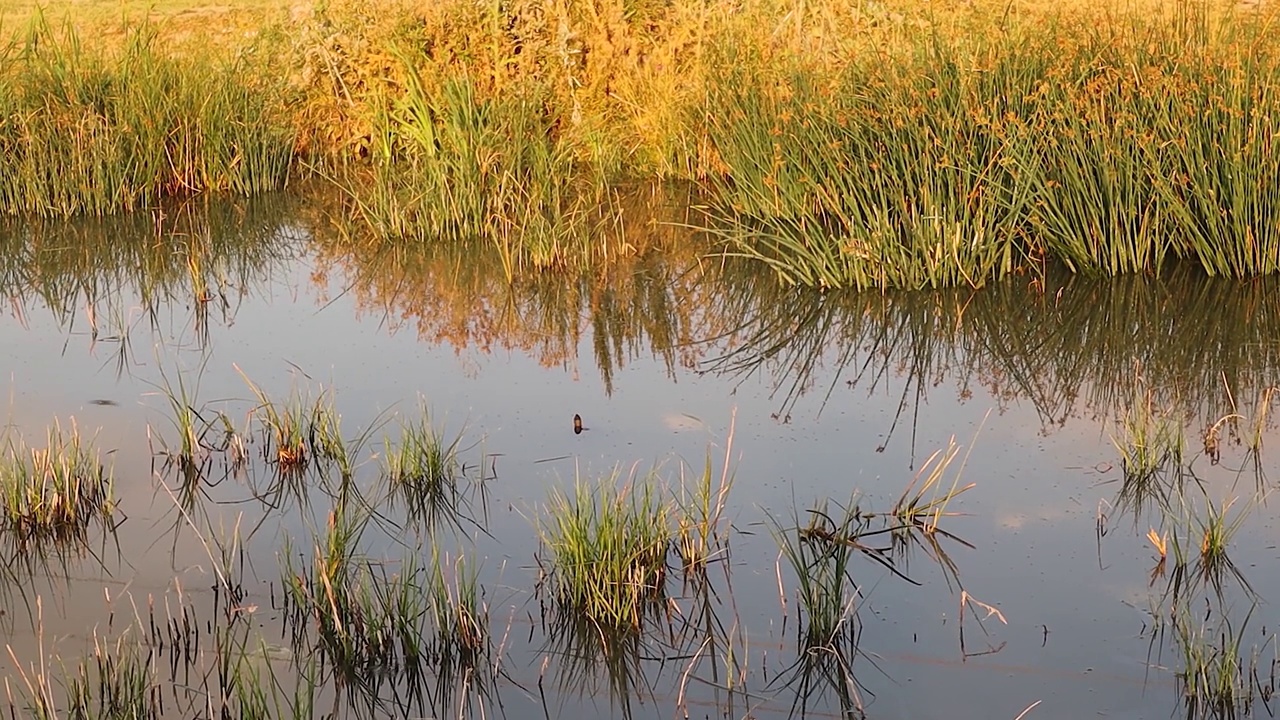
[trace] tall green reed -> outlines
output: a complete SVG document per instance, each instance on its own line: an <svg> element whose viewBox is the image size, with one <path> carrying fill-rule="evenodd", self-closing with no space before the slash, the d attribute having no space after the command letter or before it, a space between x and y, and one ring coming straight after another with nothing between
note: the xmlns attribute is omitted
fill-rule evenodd
<svg viewBox="0 0 1280 720"><path fill-rule="evenodd" d="M419 243L474 243L498 248L508 280L523 270L560 266L597 252L591 237L591 213L601 195L584 189L575 168L573 148L559 138L557 114L547 93L534 82L499 97L483 97L466 73L440 80L422 77L402 52L407 69L407 86L402 96L382 99L385 106L376 116L375 171L367 181L355 177L342 182L354 211L379 237Z"/></svg>
<svg viewBox="0 0 1280 720"><path fill-rule="evenodd" d="M707 97L707 130L722 166L710 179L719 196L711 218L731 251L766 262L785 283L827 288L975 286L1015 271L1039 271L1045 261L1060 261L1075 271L1111 274L1158 271L1173 260L1194 263L1209 273L1243 277L1280 270L1280 225L1267 209L1274 204L1280 161L1270 149L1277 141L1275 80L1280 76L1280 59L1258 25L1239 17L1210 28L1203 16L1179 24L1160 17L1100 25L1046 21L1039 27L1009 27L979 39L925 33L887 57L859 54L838 70L785 56L772 71L750 53L729 51Z"/></svg>
<svg viewBox="0 0 1280 720"><path fill-rule="evenodd" d="M243 62L225 62L212 55L174 59L157 49L155 28L147 25L135 26L117 54L87 47L73 29L56 32L39 19L24 36L15 36L0 47L0 214L54 216L109 213L153 206L163 197L219 190L246 195L282 188L294 161L293 133L281 113L280 87L268 87L268 72L254 72Z"/></svg>

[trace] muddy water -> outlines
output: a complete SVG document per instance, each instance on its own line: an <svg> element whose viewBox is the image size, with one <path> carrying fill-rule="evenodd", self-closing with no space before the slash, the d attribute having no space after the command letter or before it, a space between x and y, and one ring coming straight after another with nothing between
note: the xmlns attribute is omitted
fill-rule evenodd
<svg viewBox="0 0 1280 720"><path fill-rule="evenodd" d="M292 645L280 600L283 563L305 561L333 506L322 471L306 476L309 493L264 504L272 470L263 458L255 395L331 397L348 440L365 439L356 457L355 482L375 488L385 439L425 404L434 423L457 437L484 490L470 499L473 523L430 537L402 521L362 536L362 551L394 568L436 551L478 567L493 640L491 684L476 678L426 703L379 706L386 716L703 717L867 716L878 718L1016 718L1112 717L1161 718L1185 708L1189 656L1243 669L1235 713L1262 712L1273 681L1276 530L1265 495L1276 475L1266 390L1280 374L1280 298L1273 281L1222 282L1180 270L1158 279L1025 278L978 291L842 296L783 289L758 269L702 260L694 247L574 282L550 275L507 284L496 261L473 249L407 252L341 240L303 198L246 204L187 207L105 222L4 227L1 287L9 311L0 328L8 433L36 443L56 418L93 437L115 477L119 506L114 534L92 527L87 544L63 551L5 551L30 558L1 575L8 646L0 664L19 714L44 675L60 709L64 678L97 647L144 647L170 717L220 716L212 635L229 602L254 661L292 694L313 654ZM655 474L671 487L710 456L718 476L727 451L734 482L727 507L731 552L710 574L715 633L696 632L703 597L672 568L668 603L633 641L604 643L590 628L557 632L538 593L540 551L536 527L551 491L585 478ZM887 512L934 452L954 438L960 449L945 479L975 486L948 503L937 552L924 545L854 564L847 626L855 637L837 670L797 642L806 619L774 535L823 502ZM1118 438L1141 407L1175 420L1187 439L1178 488L1165 502L1127 503ZM247 467L233 470L214 452L190 504L180 501L178 475L163 462L179 438L169 397L177 387L206 418L221 412L249 442ZM1197 563L1210 509L1226 507L1230 565L1217 587ZM320 669L317 707L274 714L366 717L371 710ZM149 627L172 616L206 628L204 644L177 663ZM1149 529L1179 538L1188 566L1174 593L1174 550L1160 577ZM1220 429L1217 463L1204 452L1202 436L1221 419ZM228 566L240 596L213 591ZM1247 452L1255 424L1264 438L1260 457ZM1226 713L1202 702L1193 714Z"/></svg>

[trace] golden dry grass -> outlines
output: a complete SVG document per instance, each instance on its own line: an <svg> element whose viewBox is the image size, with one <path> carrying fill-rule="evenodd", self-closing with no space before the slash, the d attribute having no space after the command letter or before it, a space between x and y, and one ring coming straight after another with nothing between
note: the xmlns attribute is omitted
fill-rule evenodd
<svg viewBox="0 0 1280 720"><path fill-rule="evenodd" d="M765 67L775 58L801 59L813 69L830 73L870 55L886 58L915 51L920 39L934 33L951 41L980 40L997 31L1032 31L1051 22L1060 28L1122 25L1135 18L1175 17L1190 11L1276 15L1275 0L1086 0L1065 3L1036 0L945 2L895 0L848 3L800 0L515 0L500 6L468 0L342 0L280 4L257 0L226 0L214 3L191 0L63 0L42 4L32 0L12 0L0 12L0 28L9 33L24 26L39 9L55 28L66 21L81 31L86 45L109 44L124 36L125 25L150 19L166 43L212 45L231 57L250 52L286 74L306 101L294 105L304 144L363 156L375 150L377 117L404 94L409 67L429 86L465 72L484 98L533 81L549 90L570 128L579 157L607 170L627 167L660 177L697 177L719 167L704 138L687 133L713 65L714 47L750 47Z"/></svg>

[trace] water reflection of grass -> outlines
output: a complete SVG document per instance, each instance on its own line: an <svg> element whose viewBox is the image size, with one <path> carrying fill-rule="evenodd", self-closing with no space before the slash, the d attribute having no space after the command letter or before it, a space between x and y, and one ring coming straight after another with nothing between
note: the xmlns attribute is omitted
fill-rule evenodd
<svg viewBox="0 0 1280 720"><path fill-rule="evenodd" d="M721 274L717 316L739 318L721 356L707 359L706 370L743 378L758 372L771 377L785 415L804 394L815 393L825 402L845 386L872 395L892 388L901 400L893 429L901 418L910 422L932 386L949 379L963 400L981 390L1003 403L1024 398L1034 406L1048 430L1076 416L1105 416L1133 406L1136 398L1178 416L1201 417L1207 426L1236 409L1235 395L1250 398L1273 382L1280 366L1280 354L1270 338L1280 331L1280 310L1274 302L1275 289L1267 279L1256 285L1204 279L1183 268L1154 279L1117 279L1102 283L1078 277L1050 278L1045 286L1015 282L993 284L979 292L815 294L768 285L748 270Z"/></svg>
<svg viewBox="0 0 1280 720"><path fill-rule="evenodd" d="M286 211L293 201L277 197L223 203L202 198L161 204L151 213L57 222L34 220L4 220L0 226L0 294L26 311L39 307L47 308L63 331L86 334L90 342L117 345L117 370L124 374L134 365L132 343L134 332L139 324L158 334L165 328L164 317L178 308L190 308L189 331L169 342L205 344L211 324L233 320L236 308L245 297L256 294L275 273L299 255L299 238L284 227Z"/></svg>

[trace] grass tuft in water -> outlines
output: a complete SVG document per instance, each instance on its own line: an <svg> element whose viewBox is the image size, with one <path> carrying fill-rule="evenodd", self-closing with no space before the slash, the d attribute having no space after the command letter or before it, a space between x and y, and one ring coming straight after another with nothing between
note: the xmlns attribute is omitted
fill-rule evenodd
<svg viewBox="0 0 1280 720"><path fill-rule="evenodd" d="M1182 424L1169 414L1155 409L1150 395L1144 399L1132 404L1119 419L1117 432L1112 435L1112 443L1121 455L1122 483L1115 504L1117 508L1135 510L1135 521L1139 511L1152 504L1165 508L1173 501L1172 492L1177 490L1186 451L1186 442ZM1170 488L1171 481L1176 485Z"/></svg>
<svg viewBox="0 0 1280 720"><path fill-rule="evenodd" d="M45 448L28 447L21 439L10 438L5 454L0 460L0 496L4 504L0 511L0 527L14 535L19 541L78 536L93 520L108 524L117 506L111 474L100 462L90 440L83 439L73 419L68 430L58 422L48 429Z"/></svg>
<svg viewBox="0 0 1280 720"><path fill-rule="evenodd" d="M546 553L544 569L549 596L563 612L578 615L609 630L639 629L647 616L661 606L666 596L667 557L675 537L672 528L672 508L652 475L638 477L634 474L622 481L618 470L592 487L578 478L570 495L555 490L537 527Z"/></svg>
<svg viewBox="0 0 1280 720"><path fill-rule="evenodd" d="M728 557L731 523L725 514L728 497L734 482L734 473L731 466L735 421L731 422L725 446L723 463L718 478L714 472L712 458L709 450L702 471L693 476L692 484L683 463L681 467L680 494L674 509L677 524L675 549L680 559L686 580L704 576L709 564Z"/></svg>
<svg viewBox="0 0 1280 720"><path fill-rule="evenodd" d="M858 617L860 598L852 567L855 557L861 554L876 557L875 552L857 540L868 531L868 522L874 515L864 514L852 501L832 514L826 501L808 511L809 522L804 523L797 512L792 527L784 527L771 517L774 535L796 582L796 594L799 610L799 658L789 673L781 675L796 693L792 711L803 709L827 688L834 690L841 706L851 712L862 710L861 688L854 676L853 665L859 654L860 623Z"/></svg>
<svg viewBox="0 0 1280 720"><path fill-rule="evenodd" d="M430 563L423 568L412 553L393 566L367 557L359 549L372 512L349 505L350 498L340 497L330 514L326 531L317 539L309 558L296 567L293 551L286 547L282 572L286 621L296 653L319 651L324 664L372 708L390 702L402 713L447 712L452 703L484 702L493 691L488 609L481 596L478 568L461 558L450 560L433 548Z"/></svg>
<svg viewBox="0 0 1280 720"><path fill-rule="evenodd" d="M94 637L94 651L91 659L81 661L67 683L67 717L75 719L87 718L159 718L164 716L160 696L162 690L157 666L158 658L126 634L112 643L98 637Z"/></svg>
<svg viewBox="0 0 1280 720"><path fill-rule="evenodd" d="M411 520L420 523L430 530L443 523L457 528L464 519L475 521L470 515L469 494L459 485L467 480L466 467L461 458L463 435L447 436L443 430L433 426L428 412L424 406L418 418L401 422L399 440L394 443L388 437L383 455L383 471L390 485L392 496L404 505ZM483 473L484 458L476 468ZM477 482L483 488L483 477Z"/></svg>
<svg viewBox="0 0 1280 720"><path fill-rule="evenodd" d="M949 487L944 488L942 482L949 467L960 450L953 437L945 450L937 450L921 464L921 468L896 502L890 514L904 528L913 528L931 534L935 532L942 517L953 514L945 510L954 498L977 485L971 482L963 486L959 484L964 464L963 460Z"/></svg>
<svg viewBox="0 0 1280 720"><path fill-rule="evenodd" d="M794 518L794 525L786 529L774 519L773 532L788 566L794 575L801 619L800 634L802 648L821 648L835 646L843 636L856 637L857 588L852 569L854 558L868 549L857 540L869 529L867 523L871 515L864 515L856 504L851 503L832 515L828 503L824 502L807 511L808 521L803 523L798 513Z"/></svg>
<svg viewBox="0 0 1280 720"><path fill-rule="evenodd" d="M1256 607L1251 608L1236 630L1224 614L1214 620L1207 616L1199 620L1199 613L1187 607L1174 610L1174 640L1181 665L1176 676L1187 718L1197 719L1250 717L1256 700L1268 701L1275 689L1274 658L1267 662L1260 662L1263 648L1249 648L1245 642L1245 631Z"/></svg>
<svg viewBox="0 0 1280 720"><path fill-rule="evenodd" d="M1231 544L1248 515L1247 508L1236 512L1233 518L1229 513L1234 501L1226 501L1218 505L1206 500L1205 511L1192 517L1200 536L1197 570L1201 578L1212 586L1221 596L1223 578L1229 574L1235 577L1247 591L1250 585L1232 561L1229 553Z"/></svg>
<svg viewBox="0 0 1280 720"><path fill-rule="evenodd" d="M354 453L349 450L341 434L341 419L336 410L331 392L321 392L313 400L295 391L284 402L274 401L262 390L241 372L242 377L256 396L258 403L253 412L262 430L264 459L273 467L282 479L299 478L312 463L319 463L325 467L336 466L345 478L350 478L354 468Z"/></svg>

